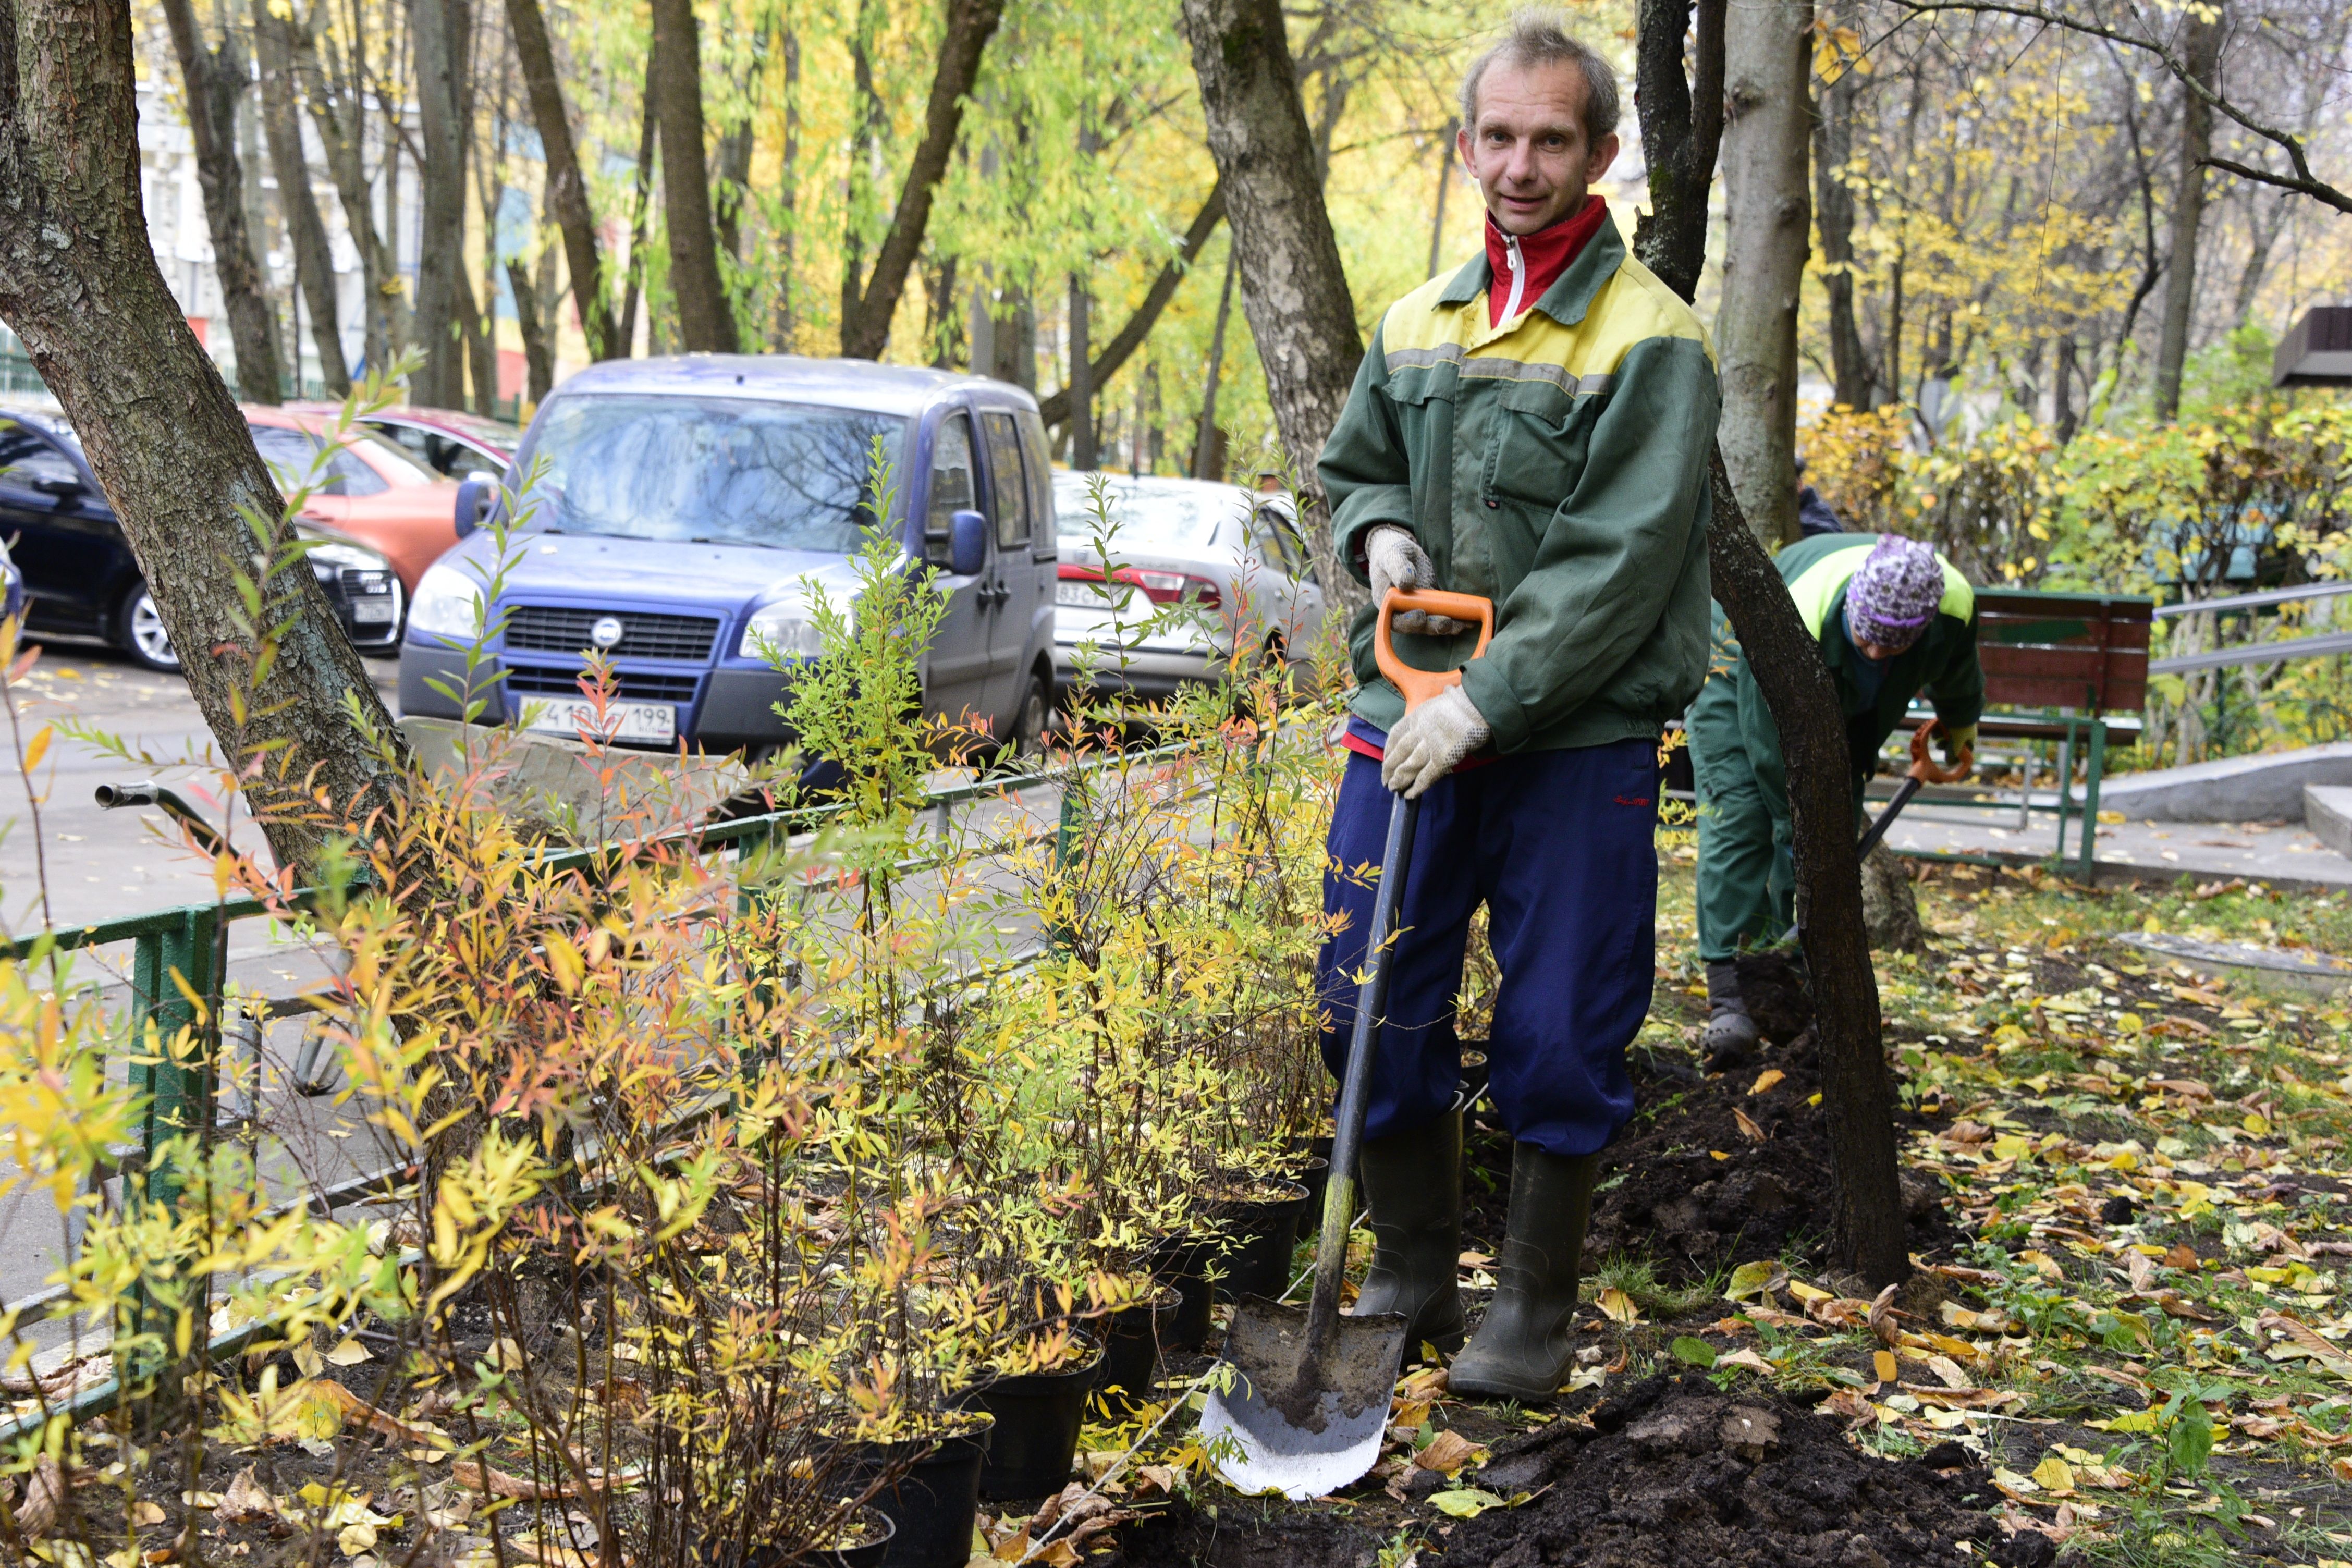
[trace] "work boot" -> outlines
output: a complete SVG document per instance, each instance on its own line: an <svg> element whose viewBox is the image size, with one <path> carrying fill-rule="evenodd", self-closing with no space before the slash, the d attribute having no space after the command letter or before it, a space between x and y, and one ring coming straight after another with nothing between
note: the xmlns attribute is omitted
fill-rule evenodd
<svg viewBox="0 0 2352 1568"><path fill-rule="evenodd" d="M1416 1359L1424 1342L1449 1354L1462 1345L1465 1322L1456 1274L1461 1248L1462 1120L1450 1111L1423 1129L1364 1142L1359 1165L1377 1249L1352 1310L1356 1316L1397 1312L1408 1318L1407 1359Z"/></svg>
<svg viewBox="0 0 2352 1568"><path fill-rule="evenodd" d="M1721 961L1706 964L1709 1018L1701 1037L1702 1053L1708 1071L1725 1070L1754 1058L1759 1034L1743 999L1737 961Z"/></svg>
<svg viewBox="0 0 2352 1568"><path fill-rule="evenodd" d="M1449 1389L1471 1397L1532 1400L1550 1397L1567 1376L1573 1356L1573 1315L1578 1300L1580 1258L1600 1161L1598 1153L1568 1159L1524 1141L1515 1145L1507 1227L1493 1303L1465 1351L1451 1364Z"/></svg>

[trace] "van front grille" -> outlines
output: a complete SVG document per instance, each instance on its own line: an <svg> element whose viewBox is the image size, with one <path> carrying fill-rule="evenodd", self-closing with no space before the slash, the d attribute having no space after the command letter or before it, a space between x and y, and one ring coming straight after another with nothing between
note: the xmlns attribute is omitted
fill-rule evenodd
<svg viewBox="0 0 2352 1568"><path fill-rule="evenodd" d="M506 648L575 655L592 647L595 624L608 616L622 624L621 640L605 651L615 658L700 662L709 659L720 623L715 618L621 610L608 610L524 605L510 608L503 637Z"/></svg>

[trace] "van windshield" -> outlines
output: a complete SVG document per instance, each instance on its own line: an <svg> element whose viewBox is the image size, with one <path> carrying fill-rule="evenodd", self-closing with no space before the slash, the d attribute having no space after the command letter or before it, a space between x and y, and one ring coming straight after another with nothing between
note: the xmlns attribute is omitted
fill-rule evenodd
<svg viewBox="0 0 2352 1568"><path fill-rule="evenodd" d="M582 394L556 400L516 457L517 475L540 474L523 501L530 521L567 532L651 540L743 544L845 554L863 546L862 530L877 522L869 468L877 437L886 461L898 462L908 421L900 416L759 400Z"/></svg>

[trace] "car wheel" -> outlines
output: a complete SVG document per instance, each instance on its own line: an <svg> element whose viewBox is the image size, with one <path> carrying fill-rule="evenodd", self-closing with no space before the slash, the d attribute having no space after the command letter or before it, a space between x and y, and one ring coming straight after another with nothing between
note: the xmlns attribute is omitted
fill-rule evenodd
<svg viewBox="0 0 2352 1568"><path fill-rule="evenodd" d="M146 584L142 581L125 597L118 616L116 642L135 662L151 670L178 674L184 668Z"/></svg>

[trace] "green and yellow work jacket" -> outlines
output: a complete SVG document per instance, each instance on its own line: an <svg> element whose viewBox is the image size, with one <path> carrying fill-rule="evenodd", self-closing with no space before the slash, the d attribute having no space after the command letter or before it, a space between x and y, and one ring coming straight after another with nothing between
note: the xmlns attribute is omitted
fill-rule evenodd
<svg viewBox="0 0 2352 1568"><path fill-rule="evenodd" d="M1438 587L1493 600L1497 627L1488 653L1465 669L1464 686L1504 752L1598 745L1658 732L1696 694L1706 670L1708 469L1720 403L1711 349L1697 316L1626 250L1612 218L1530 307L1497 327L1489 325L1490 265L1485 255L1410 293L1387 310L1318 465L1333 510L1337 556L1364 581L1363 534L1383 523L1407 527L1433 560ZM1350 628L1358 718L1385 732L1402 715L1402 697L1378 674L1371 646L1376 606L1367 606ZM1399 656L1413 666L1442 670L1465 664L1475 642L1467 633L1455 638L1399 636Z"/></svg>
<svg viewBox="0 0 2352 1568"><path fill-rule="evenodd" d="M1846 586L1881 536L1871 532L1815 535L1783 548L1774 559L1807 629L1817 640L1833 679L1845 724L1855 810L1861 812L1864 781L1875 771L1878 750L1903 721L1914 696L1925 692L1947 728L1973 727L1982 713L1984 685L1977 651L1978 626L1974 589L1949 562L1938 554L1946 588L1937 614L1916 644L1881 665L1884 673L1874 685L1864 679L1863 659L1844 627ZM1771 816L1785 822L1789 816L1785 767L1778 731L1726 615L1716 607L1706 688L1686 719L1695 753L1708 750L1708 728L1734 727Z"/></svg>

